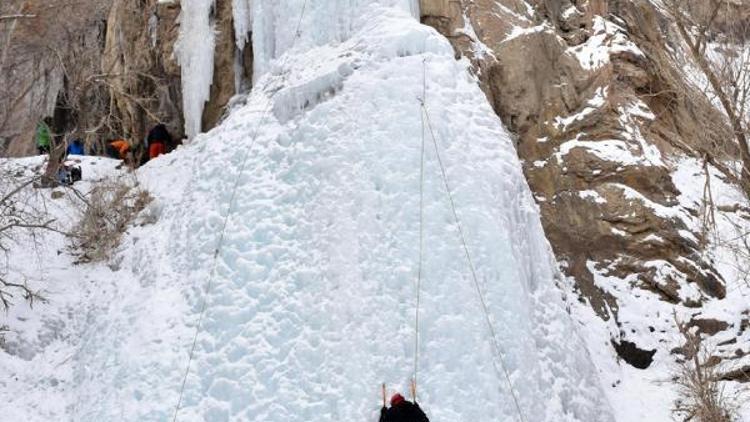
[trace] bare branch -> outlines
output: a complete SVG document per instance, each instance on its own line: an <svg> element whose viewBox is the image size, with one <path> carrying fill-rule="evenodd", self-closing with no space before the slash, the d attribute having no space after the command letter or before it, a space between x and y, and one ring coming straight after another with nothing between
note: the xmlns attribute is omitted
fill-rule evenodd
<svg viewBox="0 0 750 422"><path fill-rule="evenodd" d="M38 16L34 14L14 14L12 15L0 15L0 21L14 20L21 19L30 19L35 18Z"/></svg>

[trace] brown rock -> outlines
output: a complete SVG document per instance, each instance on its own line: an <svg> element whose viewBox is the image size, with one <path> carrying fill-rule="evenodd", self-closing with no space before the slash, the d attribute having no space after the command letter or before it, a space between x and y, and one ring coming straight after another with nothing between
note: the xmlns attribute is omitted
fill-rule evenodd
<svg viewBox="0 0 750 422"><path fill-rule="evenodd" d="M164 122L173 134L180 138L183 126L181 99L180 73L173 53L178 31L179 4L159 4L154 0L149 0L145 7L126 0L115 0L109 15L105 46L102 62L103 73L107 76L113 103L113 113L119 116L120 125L118 135L130 140L133 144L139 145L151 127L158 122Z"/></svg>
<svg viewBox="0 0 750 422"><path fill-rule="evenodd" d="M696 327L701 334L705 334L711 336L716 334L729 328L729 324L723 321L707 318L708 319L694 318L687 324L688 328Z"/></svg>
<svg viewBox="0 0 750 422"><path fill-rule="evenodd" d="M744 366L739 368L724 372L719 375L719 379L726 381L735 381L739 382L746 383L750 382L750 366Z"/></svg>
<svg viewBox="0 0 750 422"><path fill-rule="evenodd" d="M234 25L232 13L232 0L216 0L216 16L215 21L217 29L213 81L210 93L210 98L205 107L202 120L203 130L209 130L218 124L230 99L236 94L236 85L239 79L247 81L252 80L252 56L251 43L247 44L245 53L241 53L236 50ZM235 60L242 60L243 75L235 75Z"/></svg>

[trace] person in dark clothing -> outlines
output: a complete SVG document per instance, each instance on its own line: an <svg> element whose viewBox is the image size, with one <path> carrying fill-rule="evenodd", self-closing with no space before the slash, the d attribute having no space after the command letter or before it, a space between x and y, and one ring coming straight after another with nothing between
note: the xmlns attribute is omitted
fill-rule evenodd
<svg viewBox="0 0 750 422"><path fill-rule="evenodd" d="M169 148L172 148L173 142L171 135L164 124L159 123L150 131L147 138L149 155L149 159L153 159L163 154L167 153Z"/></svg>
<svg viewBox="0 0 750 422"><path fill-rule="evenodd" d="M429 420L418 404L407 401L401 394L397 393L390 400L391 407L389 408L383 406L379 422L429 422Z"/></svg>

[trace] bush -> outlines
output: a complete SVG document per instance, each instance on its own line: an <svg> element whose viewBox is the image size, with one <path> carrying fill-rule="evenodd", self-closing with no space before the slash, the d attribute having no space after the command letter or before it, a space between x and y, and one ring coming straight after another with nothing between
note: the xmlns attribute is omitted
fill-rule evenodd
<svg viewBox="0 0 750 422"><path fill-rule="evenodd" d="M79 196L83 203L80 219L71 232L74 250L78 257L78 262L91 262L108 260L120 241L122 235L140 212L152 201L151 195L136 184L132 184L122 179L113 179L102 182L90 192L87 197Z"/></svg>
<svg viewBox="0 0 750 422"><path fill-rule="evenodd" d="M720 359L711 355L704 345L700 333L692 330L675 318L678 328L686 343L680 350L685 359L680 359L677 364L673 379L677 387L678 398L675 402L673 412L681 421L702 422L734 422L738 407L732 397L727 394L722 385L720 366Z"/></svg>

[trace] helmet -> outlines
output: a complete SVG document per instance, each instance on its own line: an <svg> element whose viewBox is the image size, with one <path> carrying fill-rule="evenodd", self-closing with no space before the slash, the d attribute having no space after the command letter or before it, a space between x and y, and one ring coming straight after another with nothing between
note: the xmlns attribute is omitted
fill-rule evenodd
<svg viewBox="0 0 750 422"><path fill-rule="evenodd" d="M390 401L391 406L395 406L405 401L404 397L399 393L397 393L393 395Z"/></svg>

